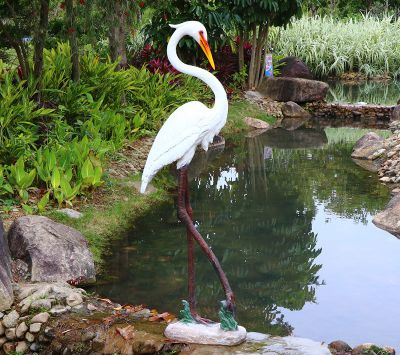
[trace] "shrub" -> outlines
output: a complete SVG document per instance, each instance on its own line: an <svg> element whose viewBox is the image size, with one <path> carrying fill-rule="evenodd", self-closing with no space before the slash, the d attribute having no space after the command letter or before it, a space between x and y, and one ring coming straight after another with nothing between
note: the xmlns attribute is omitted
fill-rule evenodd
<svg viewBox="0 0 400 355"><path fill-rule="evenodd" d="M4 70L0 60L0 199L5 205L11 199L17 199L26 211L33 212L32 206L28 205L33 200L30 195L34 190L37 210L42 211L51 200L57 201L58 205L66 204L71 205L76 197L84 194L101 185L104 165L109 154L122 147L125 141L157 130L173 109L187 101L211 97L211 92L199 80L185 75L169 73L152 73L144 67L140 68L131 67L126 70L116 71L117 62L101 61L94 51L89 48L81 57L81 81L77 83L71 81L70 49L68 44L58 44L55 49L43 51L45 67L43 80L39 93L33 80L20 81L15 74Z"/></svg>

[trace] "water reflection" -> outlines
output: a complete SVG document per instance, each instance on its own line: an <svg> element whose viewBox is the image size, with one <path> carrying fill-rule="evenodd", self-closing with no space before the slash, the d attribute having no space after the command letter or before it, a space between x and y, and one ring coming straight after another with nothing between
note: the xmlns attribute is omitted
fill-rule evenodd
<svg viewBox="0 0 400 355"><path fill-rule="evenodd" d="M332 262L321 257L328 246L321 242L332 227L327 223L314 225L321 205L331 219L341 225L342 221L352 221L354 233L364 233L374 227L369 222L370 216L382 208L388 199L388 191L380 184L376 177L356 166L350 158L351 144L337 139L321 148L328 139L324 131L300 131L296 134L304 138L297 140L285 132L276 130L251 139L244 139L224 152L214 152L198 156L193 164L191 188L191 199L197 226L214 250L227 273L238 300L238 315L240 323L252 330L280 334L295 333L307 337L310 332L300 324L308 324L308 314L304 310L314 304L318 311L318 293L342 275L324 274L325 265ZM145 302L152 307L177 312L180 307L180 300L186 297L186 241L184 228L177 222L175 203L171 201L155 209L137 224L135 229L113 247L103 285L97 286L97 292L123 302L140 303ZM218 301L223 297L217 277L205 257L198 252L197 274L200 311L206 316L215 317ZM319 340L334 340L325 336L331 332L315 320L313 324ZM358 292L349 286L348 293ZM355 269L360 265L351 265Z"/></svg>
<svg viewBox="0 0 400 355"><path fill-rule="evenodd" d="M370 104L395 105L399 99L400 81L372 81L350 82L330 81L328 83L330 87L327 97L327 102L353 103L364 102Z"/></svg>

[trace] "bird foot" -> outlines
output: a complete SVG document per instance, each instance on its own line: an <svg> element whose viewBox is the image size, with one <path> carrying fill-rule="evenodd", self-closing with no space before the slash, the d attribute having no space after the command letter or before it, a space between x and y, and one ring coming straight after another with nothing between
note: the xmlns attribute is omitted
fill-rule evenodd
<svg viewBox="0 0 400 355"><path fill-rule="evenodd" d="M215 322L209 319L201 317L196 311L192 311L191 314L193 318L196 322L200 324L207 325L215 323Z"/></svg>

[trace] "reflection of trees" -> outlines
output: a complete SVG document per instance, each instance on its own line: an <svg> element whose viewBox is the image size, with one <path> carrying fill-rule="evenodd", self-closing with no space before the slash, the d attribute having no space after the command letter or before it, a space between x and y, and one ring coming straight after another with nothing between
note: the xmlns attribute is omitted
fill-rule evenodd
<svg viewBox="0 0 400 355"><path fill-rule="evenodd" d="M275 333L288 333L290 329L279 309L300 310L306 302L315 301L315 287L321 283L317 275L320 266L314 261L321 251L316 248L316 236L311 232L316 203L323 203L334 213L365 222L366 215L381 208L388 197L376 179L368 179L368 173L354 165L350 158L351 147L344 144L329 146L322 149L273 149L272 155L264 155L265 137L261 136L247 141L241 148L237 147L208 162L209 170L193 181L191 187L194 212L200 231L214 249L230 279L238 301L238 315L240 323L253 330ZM146 303L150 306L176 312L180 307L180 299L187 297L186 274L186 239L184 227L177 223L175 206L172 201L157 208L137 223L136 228L125 240L114 246L109 262L109 274L120 279L98 287L98 292L122 302ZM210 317L216 317L217 301L224 298L217 277L205 257L199 252L197 266L197 273L199 298L201 311ZM197 165L201 171L204 165L200 160Z"/></svg>

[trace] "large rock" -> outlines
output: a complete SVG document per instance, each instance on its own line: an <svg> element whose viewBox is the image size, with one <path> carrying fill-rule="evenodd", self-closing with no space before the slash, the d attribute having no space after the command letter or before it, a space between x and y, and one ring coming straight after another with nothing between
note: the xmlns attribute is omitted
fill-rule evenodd
<svg viewBox="0 0 400 355"><path fill-rule="evenodd" d="M276 78L264 78L258 89L258 91L272 99L278 101L282 101L286 102L291 101L298 103L312 102L324 100L329 88L329 84L319 81L297 78L278 77Z"/></svg>
<svg viewBox="0 0 400 355"><path fill-rule="evenodd" d="M383 154L386 151L383 147L384 139L377 134L373 132L369 132L362 137L358 140L353 148L353 151L351 157L354 159L363 159L374 160Z"/></svg>
<svg viewBox="0 0 400 355"><path fill-rule="evenodd" d="M307 65L300 59L296 57L290 56L292 57L286 57L277 62L284 65L279 68L281 73L280 76L283 77L289 77L309 79L313 79L312 73L311 72Z"/></svg>
<svg viewBox="0 0 400 355"><path fill-rule="evenodd" d="M85 282L93 282L95 279L95 271L93 258L91 253L88 248L88 244L84 237L76 230L67 226L55 222L43 216L26 216L18 219L12 224L8 236L8 241L12 258L21 259L29 265L29 271L31 275L31 281L36 282L70 281L79 279Z"/></svg>
<svg viewBox="0 0 400 355"><path fill-rule="evenodd" d="M301 127L311 118L311 114L296 103L291 101L289 101L283 105L282 109L282 113L284 117L280 122L279 126L287 130L293 130L297 129Z"/></svg>
<svg viewBox="0 0 400 355"><path fill-rule="evenodd" d="M12 279L10 265L11 260L10 258L10 254L6 239L2 221L0 218L0 311L3 311L9 309L13 302L14 296L13 298Z"/></svg>
<svg viewBox="0 0 400 355"><path fill-rule="evenodd" d="M387 206L385 210L377 214L372 221L377 227L387 231L395 236L400 239L400 194L396 194L390 201Z"/></svg>

